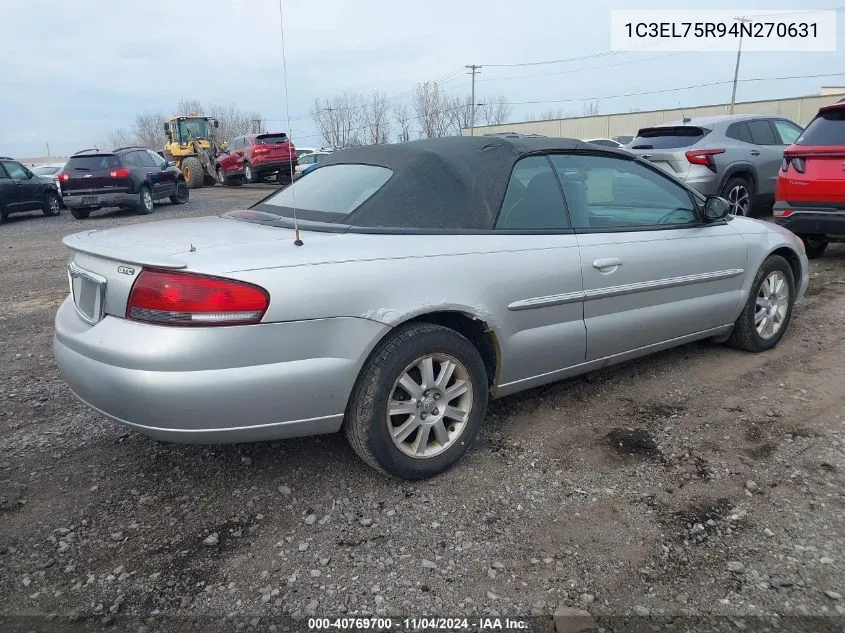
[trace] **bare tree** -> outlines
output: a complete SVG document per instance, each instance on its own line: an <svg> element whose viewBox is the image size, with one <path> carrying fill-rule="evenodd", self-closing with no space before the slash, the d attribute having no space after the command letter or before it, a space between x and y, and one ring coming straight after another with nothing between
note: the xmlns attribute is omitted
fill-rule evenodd
<svg viewBox="0 0 845 633"><path fill-rule="evenodd" d="M583 116L594 116L599 114L599 100L594 100L596 101L587 102L583 104L582 108Z"/></svg>
<svg viewBox="0 0 845 633"><path fill-rule="evenodd" d="M363 107L361 112L366 133L366 139L369 144L385 144L389 142L390 136L390 127L388 100L386 95L382 92L374 91L369 96L359 99Z"/></svg>
<svg viewBox="0 0 845 633"><path fill-rule="evenodd" d="M109 134L105 142L101 144L104 148L115 149L119 147L123 147L135 145L137 142L132 131L124 129L120 129L110 134Z"/></svg>
<svg viewBox="0 0 845 633"><path fill-rule="evenodd" d="M451 110L451 101L439 85L435 82L427 82L417 85L413 99L413 105L416 117L421 129L423 136L429 138L447 136L453 126L454 117Z"/></svg>
<svg viewBox="0 0 845 633"><path fill-rule="evenodd" d="M205 115L205 109L200 99L181 99L177 105L175 114L180 116L197 115Z"/></svg>
<svg viewBox="0 0 845 633"><path fill-rule="evenodd" d="M219 125L216 135L219 139L226 141L236 137L256 131L260 132L265 131L256 128L256 121L261 122L261 117L260 113L242 111L237 105L231 103L228 105L211 105L205 110L212 117L218 121Z"/></svg>
<svg viewBox="0 0 845 633"><path fill-rule="evenodd" d="M553 120L567 118L571 115L562 108L558 108L554 110L547 110L541 113L536 117L532 120Z"/></svg>
<svg viewBox="0 0 845 633"><path fill-rule="evenodd" d="M134 142L139 145L150 149L157 150L161 149L166 142L166 138L163 128L163 124L166 119L164 115L159 112L150 111L146 111L136 115L134 130Z"/></svg>
<svg viewBox="0 0 845 633"><path fill-rule="evenodd" d="M311 115L318 129L328 145L337 148L360 144L360 133L365 127L362 123L364 106L359 95L349 90L341 94L325 100L316 99L311 111Z"/></svg>
<svg viewBox="0 0 845 633"><path fill-rule="evenodd" d="M507 123L511 115L512 109L506 97L501 95L496 97L489 97L484 99L475 118L481 118L486 125L498 125Z"/></svg>
<svg viewBox="0 0 845 633"><path fill-rule="evenodd" d="M393 116L397 123L399 129L398 130L397 137L399 142L405 142L410 141L411 113L407 105L403 103L396 103L393 107Z"/></svg>
<svg viewBox="0 0 845 633"><path fill-rule="evenodd" d="M450 119L450 133L456 135L461 135L463 129L469 129L473 122L473 106L471 96L462 97L456 96L447 102L447 115ZM476 106L476 114L474 122L477 125L481 123Z"/></svg>

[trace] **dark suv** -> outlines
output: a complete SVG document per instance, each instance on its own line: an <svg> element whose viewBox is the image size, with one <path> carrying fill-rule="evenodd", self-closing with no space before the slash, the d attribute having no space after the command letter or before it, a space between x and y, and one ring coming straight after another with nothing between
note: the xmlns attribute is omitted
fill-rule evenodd
<svg viewBox="0 0 845 633"><path fill-rule="evenodd" d="M68 161L59 177L61 183L64 202L76 219L86 219L91 211L106 207L132 208L143 215L153 212L154 201L168 198L175 204L184 204L189 199L189 189L180 170L155 152L141 147L124 147L113 151L85 150L74 154Z"/></svg>
<svg viewBox="0 0 845 633"><path fill-rule="evenodd" d="M9 215L13 213L40 210L47 216L54 216L59 214L61 210L61 204L58 190L52 178L43 178L38 176L19 162L7 157L0 157L0 224Z"/></svg>

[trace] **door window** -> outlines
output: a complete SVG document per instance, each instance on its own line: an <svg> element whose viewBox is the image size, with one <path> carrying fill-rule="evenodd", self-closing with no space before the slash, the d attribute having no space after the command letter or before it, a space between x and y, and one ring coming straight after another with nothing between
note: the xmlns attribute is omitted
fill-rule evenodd
<svg viewBox="0 0 845 633"><path fill-rule="evenodd" d="M772 122L780 138L780 145L790 145L794 143L802 133L802 129L789 121L783 120L773 120Z"/></svg>
<svg viewBox="0 0 845 633"><path fill-rule="evenodd" d="M167 161L158 154L147 149L147 154L152 161L153 165L160 168L166 166Z"/></svg>
<svg viewBox="0 0 845 633"><path fill-rule="evenodd" d="M726 134L727 137L749 143L753 142L747 125L744 121L731 124L727 129Z"/></svg>
<svg viewBox="0 0 845 633"><path fill-rule="evenodd" d="M524 230L561 229L570 227L564 202L557 179L546 156L530 156L517 162L513 169L497 224L496 229Z"/></svg>
<svg viewBox="0 0 845 633"><path fill-rule="evenodd" d="M155 167L155 164L149 154L146 150L142 151L135 152L137 161L137 165L138 164L143 167Z"/></svg>
<svg viewBox="0 0 845 633"><path fill-rule="evenodd" d="M12 161L2 163L8 173L10 178L15 179L20 179L25 180L29 178L28 172L24 166L19 163Z"/></svg>
<svg viewBox="0 0 845 633"><path fill-rule="evenodd" d="M686 189L654 170L634 161L607 156L576 154L551 155L551 161L561 182L572 226L577 228L610 229L652 227L670 227L687 225L698 222L696 206L691 195Z"/></svg>
<svg viewBox="0 0 845 633"><path fill-rule="evenodd" d="M6 179L10 179L6 172L4 165L0 162L0 180Z"/></svg>
<svg viewBox="0 0 845 633"><path fill-rule="evenodd" d="M753 121L748 121L747 124L753 143L759 145L778 145L780 140L776 138L774 130L768 120L757 120Z"/></svg>

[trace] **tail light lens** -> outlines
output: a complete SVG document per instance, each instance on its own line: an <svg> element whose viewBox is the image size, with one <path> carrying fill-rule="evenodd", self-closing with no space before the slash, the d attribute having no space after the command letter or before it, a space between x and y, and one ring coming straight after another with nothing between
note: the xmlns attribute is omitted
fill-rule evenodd
<svg viewBox="0 0 845 633"><path fill-rule="evenodd" d="M110 177L115 178L125 178L129 177L130 170L125 168L113 170L110 173Z"/></svg>
<svg viewBox="0 0 845 633"><path fill-rule="evenodd" d="M789 217L794 214L794 210L788 209L774 209L772 214L776 217Z"/></svg>
<svg viewBox="0 0 845 633"><path fill-rule="evenodd" d="M685 153L688 163L705 166L715 171L715 164L713 156L723 153L726 151L723 147L719 149L713 149L691 150Z"/></svg>
<svg viewBox="0 0 845 633"><path fill-rule="evenodd" d="M138 321L179 326L210 326L254 324L260 322L269 305L269 294L261 287L244 282L190 273L143 269L134 283L128 301L126 318Z"/></svg>
<svg viewBox="0 0 845 633"><path fill-rule="evenodd" d="M790 165L799 173L805 173L806 164L804 158L800 157L793 157L785 156L783 159L781 169L784 172L788 171Z"/></svg>
<svg viewBox="0 0 845 633"><path fill-rule="evenodd" d="M270 148L265 146L259 146L254 148L253 153L256 154L262 154L270 152Z"/></svg>
<svg viewBox="0 0 845 633"><path fill-rule="evenodd" d="M58 177L60 181L65 182L69 180L70 178L69 174L65 172L61 172Z"/></svg>

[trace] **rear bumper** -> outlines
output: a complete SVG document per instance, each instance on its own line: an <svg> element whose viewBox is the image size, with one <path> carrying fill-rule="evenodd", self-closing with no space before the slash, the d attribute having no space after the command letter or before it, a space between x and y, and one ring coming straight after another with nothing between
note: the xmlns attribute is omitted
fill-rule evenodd
<svg viewBox="0 0 845 633"><path fill-rule="evenodd" d="M177 328L138 323L111 316L92 326L81 320L69 297L59 309L55 319L54 357L62 375L74 394L90 407L145 434L161 440L189 443L224 443L268 440L333 432L339 430L348 398L368 352L389 326L360 318L340 318L215 328Z"/></svg>
<svg viewBox="0 0 845 633"><path fill-rule="evenodd" d="M137 207L140 203L138 196L134 194L126 193L113 193L99 194L94 193L85 195L77 194L64 194L62 197L65 206L71 209L96 209L104 207L124 206ZM92 197L97 198L98 202L95 204L86 203L82 200Z"/></svg>
<svg viewBox="0 0 845 633"><path fill-rule="evenodd" d="M254 171L259 175L263 175L277 172L280 170L290 171L293 163L289 160L269 160L265 162L254 162L252 166Z"/></svg>
<svg viewBox="0 0 845 633"><path fill-rule="evenodd" d="M798 235L821 235L845 237L845 205L835 205L806 206L796 207L785 201L777 201L773 208L775 222L780 225ZM791 215L783 216L784 211L792 211Z"/></svg>

